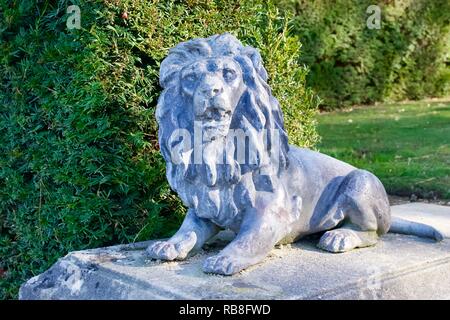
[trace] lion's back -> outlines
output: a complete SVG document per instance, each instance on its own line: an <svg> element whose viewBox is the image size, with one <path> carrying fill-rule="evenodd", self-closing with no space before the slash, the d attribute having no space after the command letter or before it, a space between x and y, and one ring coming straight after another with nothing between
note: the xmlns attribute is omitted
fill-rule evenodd
<svg viewBox="0 0 450 320"><path fill-rule="evenodd" d="M290 145L290 159L293 164L299 166L310 176L314 176L314 179L329 180L337 176L344 176L356 169L356 168L349 164L334 158L325 154L308 149Z"/></svg>

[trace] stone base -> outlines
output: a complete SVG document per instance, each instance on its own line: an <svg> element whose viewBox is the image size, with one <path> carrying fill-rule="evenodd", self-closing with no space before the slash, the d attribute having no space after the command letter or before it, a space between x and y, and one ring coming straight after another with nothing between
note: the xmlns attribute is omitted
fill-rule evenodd
<svg viewBox="0 0 450 320"><path fill-rule="evenodd" d="M47 271L23 284L20 290L20 299L450 299L450 239L441 242L410 236L391 234L384 236L376 246L341 254L327 253L316 248L317 239L304 240L292 245L275 248L264 262L237 275L229 277L205 274L201 268L204 258L214 254L227 243L223 238L230 235L225 233L209 244L204 251L186 261L172 262L151 261L145 255L145 249L151 241L127 245L73 252L62 258ZM450 222L450 207L446 207L422 204L418 207L412 204L393 207L393 213L400 216L417 210L433 222L440 221L439 227Z"/></svg>

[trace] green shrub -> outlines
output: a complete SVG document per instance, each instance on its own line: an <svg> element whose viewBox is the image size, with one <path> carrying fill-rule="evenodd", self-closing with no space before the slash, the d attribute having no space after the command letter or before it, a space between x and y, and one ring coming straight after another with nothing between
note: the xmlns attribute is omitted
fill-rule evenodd
<svg viewBox="0 0 450 320"><path fill-rule="evenodd" d="M331 1L325 0L282 0L279 5L286 10L294 13L296 17L292 26L295 34L299 35L304 47L304 52L299 60L310 67L311 71L308 75L307 82L319 95L323 100L323 107L328 109L355 104L365 104L381 101L412 99L450 94L450 2L446 0L429 1L425 0L381 1L376 2L369 0L356 1L352 0ZM378 4L381 10L381 29L369 29L365 23L371 14L365 12L371 4Z"/></svg>
<svg viewBox="0 0 450 320"><path fill-rule="evenodd" d="M159 64L172 46L183 40L229 31L238 36L243 42L260 47L271 77L270 82L286 113L287 129L291 134L291 142L312 147L317 140L313 118L317 103L314 96L303 84L307 70L298 64L300 42L287 31L287 19L280 17L276 9L262 0L220 1L162 1L130 0L62 1L1 0L0 5L0 219L0 269L7 272L0 274L0 298L15 297L19 284L28 278L41 272L69 251L170 235L180 223L184 210L176 195L170 191L165 178L165 166L158 150L156 125L154 113L159 92L158 75ZM77 3L81 10L81 29L68 30L66 7Z"/></svg>

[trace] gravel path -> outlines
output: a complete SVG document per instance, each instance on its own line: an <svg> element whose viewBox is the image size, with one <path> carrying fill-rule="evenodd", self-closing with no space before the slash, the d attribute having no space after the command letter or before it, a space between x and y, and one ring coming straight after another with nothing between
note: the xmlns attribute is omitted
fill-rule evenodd
<svg viewBox="0 0 450 320"><path fill-rule="evenodd" d="M439 205L450 206L450 200L443 200L435 199L437 200L431 199L419 199L404 197L389 195L389 200L391 205L397 205L404 204L412 202L419 202L430 203Z"/></svg>

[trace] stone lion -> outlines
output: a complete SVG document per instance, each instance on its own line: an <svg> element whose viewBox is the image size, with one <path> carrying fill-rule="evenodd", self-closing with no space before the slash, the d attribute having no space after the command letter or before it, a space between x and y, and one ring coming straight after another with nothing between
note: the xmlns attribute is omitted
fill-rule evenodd
<svg viewBox="0 0 450 320"><path fill-rule="evenodd" d="M162 154L166 161L168 182L189 209L179 231L167 241L159 241L150 245L147 251L151 258L166 260L183 259L200 249L205 242L223 229L232 229L237 235L219 254L206 259L203 268L204 272L231 275L262 261L276 244L289 243L308 235L322 233L318 247L331 252L341 252L374 245L379 236L391 231L411 233L440 239L441 235L432 227L404 221L391 219L389 201L382 183L372 174L320 153L290 145L284 128L282 112L267 83L268 76L257 49L243 45L233 35L227 33L206 38L200 38L181 43L172 49L160 67L160 82L163 90L158 103L156 115L159 126L159 141Z"/></svg>

